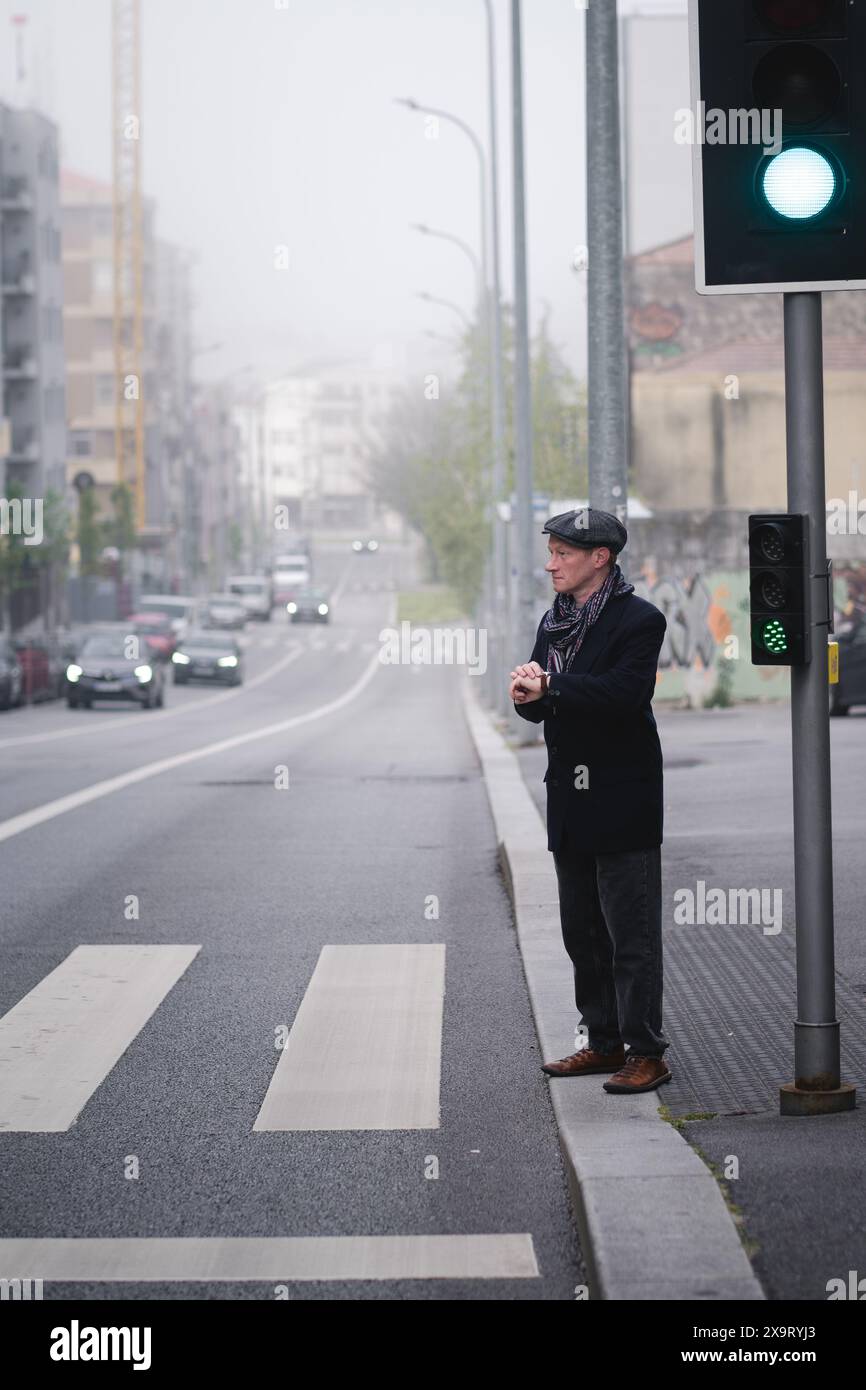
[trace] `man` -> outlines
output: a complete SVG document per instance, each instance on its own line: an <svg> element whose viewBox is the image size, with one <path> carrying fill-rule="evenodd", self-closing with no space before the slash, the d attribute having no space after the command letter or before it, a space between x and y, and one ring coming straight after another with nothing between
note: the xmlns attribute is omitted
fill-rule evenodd
<svg viewBox="0 0 866 1390"><path fill-rule="evenodd" d="M542 530L549 535L547 571L551 576L556 599L539 626L531 660L512 671L510 693L520 717L543 724L548 753L547 790L548 848L554 853L564 944L574 966L575 997L587 1034L586 1045L576 1053L542 1067L551 1077L613 1073L603 1089L620 1095L653 1090L672 1078L663 1056L669 1044L662 1031L661 847L663 818L662 755L651 704L666 620L658 608L634 595L634 586L625 581L616 558L627 542L626 527L612 514L589 508L552 517Z"/></svg>

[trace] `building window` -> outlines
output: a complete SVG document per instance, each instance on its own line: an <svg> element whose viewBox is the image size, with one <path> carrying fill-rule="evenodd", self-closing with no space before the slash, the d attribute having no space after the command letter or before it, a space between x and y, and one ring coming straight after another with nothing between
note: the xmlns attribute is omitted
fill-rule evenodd
<svg viewBox="0 0 866 1390"><path fill-rule="evenodd" d="M76 457L87 457L92 455L92 436L89 432L79 431L72 431L69 436L70 450L71 454Z"/></svg>

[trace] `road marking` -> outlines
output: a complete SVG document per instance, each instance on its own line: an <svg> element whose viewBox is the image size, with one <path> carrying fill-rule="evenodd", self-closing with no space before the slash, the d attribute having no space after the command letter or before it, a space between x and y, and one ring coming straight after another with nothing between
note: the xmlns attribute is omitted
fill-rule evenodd
<svg viewBox="0 0 866 1390"><path fill-rule="evenodd" d="M302 655L303 650L300 644L294 644L287 654L264 671L249 679L245 678L242 686L181 705L158 711L151 711L148 716L151 724L160 724L170 718L193 711L197 714L227 700L237 699L271 678ZM0 740L0 748L7 746L20 747L27 744L48 742L65 738L125 727L131 724L141 727L141 710L134 715L93 721L40 734L9 738Z"/></svg>
<svg viewBox="0 0 866 1390"><path fill-rule="evenodd" d="M345 588L352 569L352 565L350 561L345 567L336 587L331 593L329 602L334 605L341 596Z"/></svg>
<svg viewBox="0 0 866 1390"><path fill-rule="evenodd" d="M377 945L326 945L322 950L253 1128L260 1131L313 1130L438 1129L445 952L444 944L381 944Z"/></svg>
<svg viewBox="0 0 866 1390"><path fill-rule="evenodd" d="M68 1130L82 1109L200 950L199 945L80 945L0 1020L0 1130L18 1132L58 1132Z"/></svg>
<svg viewBox="0 0 866 1390"><path fill-rule="evenodd" d="M377 656L368 663L359 679L340 696L320 707L288 719L147 764L36 807L0 822L0 842L74 809L129 786L195 761L242 746L249 742L281 733L328 715L351 702L375 676L381 665Z"/></svg>
<svg viewBox="0 0 866 1390"><path fill-rule="evenodd" d="M519 1279L540 1277L531 1234L405 1235L245 1238L0 1238L0 1279L39 1278L61 1282L265 1281L269 1282L428 1279Z"/></svg>

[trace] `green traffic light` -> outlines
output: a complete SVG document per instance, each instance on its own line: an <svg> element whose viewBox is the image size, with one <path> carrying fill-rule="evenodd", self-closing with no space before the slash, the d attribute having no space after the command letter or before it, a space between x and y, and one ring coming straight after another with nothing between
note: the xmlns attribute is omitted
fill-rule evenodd
<svg viewBox="0 0 866 1390"><path fill-rule="evenodd" d="M802 222L819 216L828 208L835 198L839 181L835 167L828 158L814 149L798 146L787 148L770 160L764 170L761 183L764 197L772 210L781 217Z"/></svg>
<svg viewBox="0 0 866 1390"><path fill-rule="evenodd" d="M773 619L764 623L761 632L762 641L765 648L771 655L779 655L788 651L787 635L784 625L777 619Z"/></svg>

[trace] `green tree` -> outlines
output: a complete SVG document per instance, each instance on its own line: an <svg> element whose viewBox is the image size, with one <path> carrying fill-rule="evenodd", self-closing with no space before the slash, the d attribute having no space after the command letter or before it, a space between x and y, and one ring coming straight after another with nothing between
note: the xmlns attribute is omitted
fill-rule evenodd
<svg viewBox="0 0 866 1390"><path fill-rule="evenodd" d="M451 584L470 613L480 597L485 557L489 548L489 495L492 461L491 415L485 337L476 323L464 335L460 345L460 367L454 383L431 383L429 378L408 386L397 396L380 437L368 445L368 476L375 498L394 509L425 539L431 577ZM532 344L531 371L535 487L556 497L585 495L587 481L585 393L567 367L550 335L545 315ZM506 496L514 487L513 381L513 317L506 308L503 314L503 348L506 394Z"/></svg>
<svg viewBox="0 0 866 1390"><path fill-rule="evenodd" d="M4 523L9 519L10 524L0 529L0 628L7 633L11 628L11 601L13 593L25 587L32 581L32 547L26 546L24 534L12 521L16 511L15 504L23 502L24 490L19 482L9 482L3 500L6 505L4 512Z"/></svg>
<svg viewBox="0 0 866 1390"><path fill-rule="evenodd" d="M82 603L85 619L89 619L90 609L90 580L100 570L100 557L103 544L102 524L98 516L98 506L94 487L90 486L81 490L78 495L78 507L75 528L75 534L79 555L79 572L82 582Z"/></svg>

